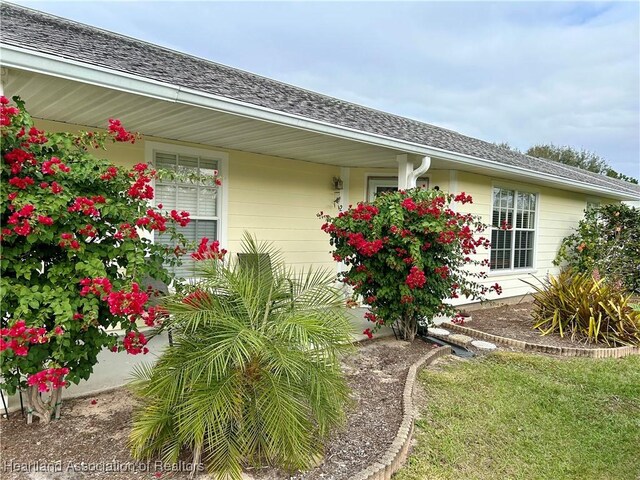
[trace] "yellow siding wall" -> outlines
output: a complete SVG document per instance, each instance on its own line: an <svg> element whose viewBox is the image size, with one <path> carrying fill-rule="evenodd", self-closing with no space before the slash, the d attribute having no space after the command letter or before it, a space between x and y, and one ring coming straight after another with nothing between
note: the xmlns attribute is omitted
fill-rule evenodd
<svg viewBox="0 0 640 480"><path fill-rule="evenodd" d="M256 235L258 239L272 242L284 252L286 259L290 264L324 266L335 270L336 266L329 255L328 237L320 229L321 221L315 217L320 210L330 213L338 212L333 203L335 195L331 185L332 177L341 175L341 168L294 160L146 137L150 141L176 144L225 152L229 155L228 178L223 179L228 189L227 249L236 252L245 229ZM492 186L499 186L537 193L538 197L535 268L526 272L490 274L487 284L499 283L505 290L501 298L526 294L532 289L520 279L534 280L531 274L541 277L558 271L552 263L562 239L571 232L583 214L587 199L586 195L539 186L492 179L486 176L457 171L441 170L429 170L430 186L438 185L442 191L467 192L473 196L475 202L461 209L481 216L485 224L491 221ZM349 172L348 191L349 203L355 204L366 199L367 176L393 176L398 173L396 169L350 168ZM115 163L129 166L145 160L145 148L143 140L134 145L126 144L109 144L107 152L98 152ZM80 126L39 120L37 126L49 131L78 130ZM488 258L488 251L481 250L477 258ZM599 199L588 197L592 201Z"/></svg>
<svg viewBox="0 0 640 480"><path fill-rule="evenodd" d="M541 279L550 273L558 273L558 268L553 265L553 261L563 238L571 233L583 215L587 200L606 203L612 200L589 197L584 194L569 192L541 186L493 179L491 177L464 172L443 170L429 170L430 186L438 185L442 191L450 191L454 193L465 192L472 195L474 203L458 207L461 212L479 215L485 224L491 224L492 204L492 186L517 189L538 194L537 224L536 231L536 250L533 269L506 273L490 273L484 284L491 285L497 282L503 287L503 294L499 296L492 294L489 299L497 299L528 294L532 288L521 280L535 281L533 275ZM397 174L397 170L383 169L354 169L350 170L349 201L354 204L365 199L367 176L384 176ZM480 260L489 257L489 251L481 248L476 258ZM460 299L455 303L462 304L467 303L467 299ZM484 235L489 238L491 234L489 229ZM489 270L478 268L473 271Z"/></svg>
<svg viewBox="0 0 640 480"><path fill-rule="evenodd" d="M459 210L482 216L482 221L486 224L491 224L492 204L492 187L510 188L538 194L536 235L535 240L534 269L504 273L494 272L489 274L486 284L500 283L504 293L500 296L494 294L489 298L496 299L527 294L532 290L522 279L535 283L535 277L542 279L549 273L554 274L558 272L558 268L553 265L553 261L563 238L571 233L583 216L588 196L584 194L571 192L535 185L495 179L485 176L462 172L458 172L457 177L458 190L467 192L473 196L474 204L468 204ZM477 255L479 259L488 258L490 253L482 248ZM489 229L484 235L490 239Z"/></svg>
<svg viewBox="0 0 640 480"><path fill-rule="evenodd" d="M163 143L176 144L222 152L229 154L228 178L222 178L228 189L228 224L221 227L226 229L228 243L225 247L232 253L238 251L243 232L247 230L256 235L259 240L273 242L276 247L282 250L289 264L323 266L335 270L336 266L331 257L328 236L319 229L322 223L315 215L320 211L336 213L338 209L333 205L334 195L331 182L333 176L339 176L341 168L287 159L148 137L134 144L109 144L106 151L97 151L96 154L112 161L116 164L128 166L145 161L145 140ZM75 131L86 128L81 126L49 121L37 120L37 127L50 131Z"/></svg>

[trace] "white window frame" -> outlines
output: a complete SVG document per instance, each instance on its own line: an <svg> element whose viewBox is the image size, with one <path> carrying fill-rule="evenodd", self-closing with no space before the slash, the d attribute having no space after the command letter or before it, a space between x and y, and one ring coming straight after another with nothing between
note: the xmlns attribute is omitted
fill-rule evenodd
<svg viewBox="0 0 640 480"><path fill-rule="evenodd" d="M393 175L367 174L365 176L365 195L366 201L373 201L375 189L380 186L398 188L398 177ZM416 184L426 181L428 189L431 185L431 179L429 175L425 175L417 178Z"/></svg>
<svg viewBox="0 0 640 480"><path fill-rule="evenodd" d="M218 187L217 200L218 204L217 227L217 239L220 243L220 245L226 247L228 240L228 196L229 182L228 167L229 155L224 152L175 144L150 141L145 141L145 160L147 164L154 165L155 157L155 152L160 152L175 155L193 156L202 157L213 159L218 161L218 173L222 180L222 185ZM195 220L201 219L208 220L213 217L203 217L195 215L191 217ZM152 184L155 194L155 179ZM153 203L155 206L156 202L154 197Z"/></svg>
<svg viewBox="0 0 640 480"><path fill-rule="evenodd" d="M514 191L514 224L512 230L513 234L511 239L510 252L510 268L498 269L491 269L490 264L488 275L493 276L527 273L537 271L537 254L539 242L539 232L540 230L539 217L541 206L541 197L540 192L533 189L516 185L511 185L499 183L491 184L491 192L489 205L490 209L488 219L490 236L495 229L499 230L499 227L493 227L493 212L494 208L493 201L493 189L500 189ZM534 213L534 228L530 229L516 228L517 202L517 193L523 193L535 195L536 207ZM516 231L533 231L533 240L532 259L531 266L521 267L514 267L515 257L515 247ZM491 260L491 251L489 251L489 263Z"/></svg>
<svg viewBox="0 0 640 480"><path fill-rule="evenodd" d="M585 201L586 205L585 206L584 213L585 213L591 208L596 208L600 206L601 204L601 200L600 198L592 197L586 197Z"/></svg>

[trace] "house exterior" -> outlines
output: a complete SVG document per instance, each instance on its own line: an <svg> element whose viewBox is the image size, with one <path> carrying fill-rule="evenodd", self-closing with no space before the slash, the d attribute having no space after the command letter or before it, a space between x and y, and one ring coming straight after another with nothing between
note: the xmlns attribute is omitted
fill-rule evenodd
<svg viewBox="0 0 640 480"><path fill-rule="evenodd" d="M114 144L103 155L117 164L130 166L143 161L162 167L221 172L224 184L217 189L186 184L155 184L157 201L167 208L190 210L193 219L186 236L216 238L231 252L237 251L245 229L282 250L289 264L341 269L332 259L327 235L320 230L319 211L336 214L342 206L368 200L381 191L418 185L471 194L475 203L463 207L491 226L492 250L478 254L492 263L487 284L501 283L504 298L517 297L530 291L522 280L556 271L552 263L561 241L579 221L587 204L640 200L640 187L541 159L529 157L453 131L361 106L110 32L3 2L0 6L0 94L22 97L39 128L49 131L93 130L105 126L108 118L118 117L129 130L141 132L144 139L134 144ZM91 380L70 388L67 397L125 384L132 366L146 359L103 351ZM167 340L156 336L150 350L157 351ZM509 233L499 229L503 220L515 226ZM9 409L19 406L17 398L11 398ZM180 273L189 275L189 264Z"/></svg>
<svg viewBox="0 0 640 480"><path fill-rule="evenodd" d="M520 279L555 271L552 262L562 239L578 223L587 204L640 200L639 186L515 152L446 129L350 103L128 37L3 2L0 8L3 26L0 38L3 95L23 97L39 128L51 131L104 128L108 118L118 117L128 129L143 133L143 139L135 144L115 144L104 155L115 163L129 166L146 161L165 168L220 170L224 186L215 189L183 184L156 184L157 201L168 207L189 210L195 220L188 228L187 236L216 238L232 252L236 251L245 229L280 248L290 264L339 268L332 260L327 236L320 229L319 211L338 213L340 207L368 199L384 189L419 185L472 194L475 203L464 207L491 225L492 251L481 253L490 259L491 269L488 283L501 283L504 297L522 296L530 288ZM499 230L503 220L515 226L510 232Z"/></svg>

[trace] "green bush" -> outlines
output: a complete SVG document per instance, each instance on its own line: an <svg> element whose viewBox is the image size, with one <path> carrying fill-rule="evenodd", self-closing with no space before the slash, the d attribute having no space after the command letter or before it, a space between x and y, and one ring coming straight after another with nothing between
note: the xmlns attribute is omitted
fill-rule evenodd
<svg viewBox="0 0 640 480"><path fill-rule="evenodd" d="M486 285L487 272L479 269L488 266L489 259L479 260L475 255L478 249L489 249L489 240L480 234L488 228L476 216L455 211L457 205L472 203L472 197L463 192L456 195L433 190L415 189L387 192L368 203L360 203L334 216L319 213L326 222L321 228L330 235L330 244L335 247L333 255L335 261L344 263L348 269L340 274L342 281L353 289L355 299L360 295L371 309L364 316L375 325L362 333L370 336L383 325L397 325L403 338L411 342L416 335L418 322L423 319L429 321L436 315L454 315L457 311L448 300L464 296L468 301L483 300L487 293L494 291L499 295L502 290L499 284Z"/></svg>
<svg viewBox="0 0 640 480"><path fill-rule="evenodd" d="M194 258L200 258L202 280L186 295L172 296L165 304L172 318L166 325L173 331L176 346L167 348L154 367L144 367L137 371L133 387L144 403L134 419L131 441L133 455L142 460L161 454L163 461L176 462L184 448L192 452L194 464L202 460L216 478L240 479L243 465L274 465L290 470L308 468L322 451L322 443L330 429L343 421L343 407L348 399L348 391L339 363L340 356L351 351L351 330L339 292L331 286L335 276L318 270L296 273L285 267L277 253L267 246L259 246L249 237L245 237L241 262L227 261L215 243L211 249L201 248Z"/></svg>
<svg viewBox="0 0 640 480"><path fill-rule="evenodd" d="M166 211L148 205L154 194L152 182L162 174L143 162L130 169L114 166L111 162L96 157L96 150L111 142L135 142L138 136L127 131L118 120L110 119L107 132L49 133L39 130L20 99L0 96L0 250L0 387L11 395L19 390L26 391L27 409L47 423L55 407L58 416L62 388L89 378L103 348L135 354L147 353L146 338L137 328L143 321L151 327L158 320L154 307L149 304L150 292L141 288L143 280L150 278L169 283L174 279L166 267L179 264L179 251L170 253L164 245L149 240L153 233L169 235L183 248L186 241L177 228L186 226L189 220L188 212ZM111 330L113 326L126 331L122 340ZM43 401L39 393L52 391L48 401Z"/></svg>
<svg viewBox="0 0 640 480"><path fill-rule="evenodd" d="M623 293L614 285L603 278L566 269L556 277L550 276L540 286L530 283L535 290L534 296L534 328L538 328L543 334L558 333L561 337L569 333L572 338L589 342L602 342L608 345L640 345L640 313L630 302L631 296Z"/></svg>
<svg viewBox="0 0 640 480"><path fill-rule="evenodd" d="M554 262L557 265L564 264L583 273L591 273L595 270L612 281L618 281L627 290L631 292L640 293L640 210L623 204L610 204L588 209L584 217L579 223L575 233L566 237L563 241Z"/></svg>

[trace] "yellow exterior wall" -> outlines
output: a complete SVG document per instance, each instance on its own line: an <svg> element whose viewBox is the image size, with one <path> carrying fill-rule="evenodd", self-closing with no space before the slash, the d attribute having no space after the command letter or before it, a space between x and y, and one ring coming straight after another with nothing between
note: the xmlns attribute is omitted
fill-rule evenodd
<svg viewBox="0 0 640 480"><path fill-rule="evenodd" d="M244 230L250 231L260 240L273 242L285 255L287 262L295 266L313 265L337 269L329 253L328 236L320 230L321 221L315 215L320 211L336 214L337 209L333 202L336 196L331 185L332 177L341 175L341 168L295 160L192 144L149 137L134 144L110 144L106 152L96 152L118 164L129 166L145 161L145 140L201 148L228 154L228 178L223 179L227 186L228 202L228 219L226 227L227 247L232 253L237 251ZM429 170L430 186L439 186L442 191L467 192L473 196L474 204L464 206L461 211L480 215L484 223L490 224L492 209L492 186L514 188L538 194L535 266L532 270L503 273L491 273L485 283L490 284L497 282L503 287L504 292L501 298L526 294L532 289L520 279L534 280L531 274L541 278L558 270L552 263L562 239L571 232L583 215L587 200L605 203L612 201L546 187L493 179L487 176L458 171ZM367 176L396 176L396 169L349 168L348 197L350 205L366 200ZM38 120L37 126L49 131L80 130L81 126ZM488 251L480 250L478 259L488 258ZM491 237L488 230L484 236Z"/></svg>
<svg viewBox="0 0 640 480"><path fill-rule="evenodd" d="M145 141L151 141L199 148L228 154L228 178L223 178L228 194L228 221L225 227L228 241L225 247L232 253L237 252L244 231L248 230L260 240L271 242L285 254L286 261L293 266L321 266L336 270L336 265L331 258L328 236L319 229L322 223L315 215L322 210L328 213L336 213L338 209L333 204L334 196L331 179L340 174L340 168L295 160L150 137L145 137L134 144L109 144L106 151L96 151L96 155L110 160L119 165L130 166L145 161ZM88 128L77 125L41 120L36 120L36 127L51 131L77 131Z"/></svg>
<svg viewBox="0 0 640 480"><path fill-rule="evenodd" d="M493 294L488 298L495 299L505 298L527 294L533 290L522 279L536 283L533 276L543 279L547 274L555 274L559 269L552 264L563 238L571 233L583 215L588 200L609 204L612 200L535 185L498 179L466 172L443 170L428 170L431 186L439 186L441 190L453 193L465 192L473 196L474 203L458 207L461 213L470 213L480 216L485 224L491 224L492 208L492 190L494 186L521 190L538 194L535 246L534 268L506 273L502 272L490 272L488 278L481 283L488 285L499 283L503 289L503 294L499 296ZM350 168L349 201L354 204L366 198L367 176L392 176L397 174L397 170ZM479 261L489 257L489 251L481 248L476 257ZM455 303L462 304L468 303L467 299L460 299ZM488 229L484 234L489 239L492 233ZM488 271L487 267L474 269Z"/></svg>
<svg viewBox="0 0 640 480"><path fill-rule="evenodd" d="M509 272L490 272L489 277L484 283L488 284L499 283L503 289L503 293L500 297L494 294L488 298L497 299L527 294L533 290L522 279L535 283L535 277L542 279L548 274L555 274L559 269L552 264L563 238L571 233L584 214L587 200L600 200L605 204L607 199L597 199L580 193L570 192L542 186L516 182L463 172L458 172L457 177L458 190L472 194L473 204L464 205L461 211L479 215L485 224L491 224L492 206L492 187L510 188L538 194L534 262L534 268ZM489 258L489 250L479 249L477 259ZM486 230L485 236L490 239L490 230Z"/></svg>

